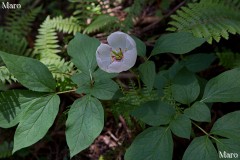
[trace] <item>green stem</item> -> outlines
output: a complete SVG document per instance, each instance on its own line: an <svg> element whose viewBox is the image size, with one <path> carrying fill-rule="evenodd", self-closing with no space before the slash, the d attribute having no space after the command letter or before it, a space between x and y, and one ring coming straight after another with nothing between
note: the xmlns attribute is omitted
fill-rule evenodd
<svg viewBox="0 0 240 160"><path fill-rule="evenodd" d="M62 94L71 92L75 92L76 90L77 89L74 89L65 91L59 92L55 93L57 94Z"/></svg>
<svg viewBox="0 0 240 160"><path fill-rule="evenodd" d="M202 128L198 125L196 123L192 122L193 124L205 134L209 137L220 143L221 143L219 140L208 133Z"/></svg>
<svg viewBox="0 0 240 160"><path fill-rule="evenodd" d="M192 122L193 124L205 134L208 136L210 136L209 133L208 133L202 128L194 122Z"/></svg>
<svg viewBox="0 0 240 160"><path fill-rule="evenodd" d="M145 58L146 60L144 61L148 61L152 56L152 54L150 54L149 57Z"/></svg>

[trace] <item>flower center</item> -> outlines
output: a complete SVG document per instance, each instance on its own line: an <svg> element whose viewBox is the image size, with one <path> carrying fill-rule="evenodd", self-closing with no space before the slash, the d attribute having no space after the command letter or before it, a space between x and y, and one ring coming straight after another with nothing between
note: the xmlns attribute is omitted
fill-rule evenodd
<svg viewBox="0 0 240 160"><path fill-rule="evenodd" d="M123 53L121 49L121 48L117 49L116 51L112 50L112 54L113 60L118 60L118 61L122 59L123 57Z"/></svg>

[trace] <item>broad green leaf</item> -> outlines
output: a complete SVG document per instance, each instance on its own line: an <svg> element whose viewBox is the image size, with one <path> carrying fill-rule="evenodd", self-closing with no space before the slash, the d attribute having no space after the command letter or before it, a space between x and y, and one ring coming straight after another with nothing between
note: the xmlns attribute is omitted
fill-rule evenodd
<svg viewBox="0 0 240 160"><path fill-rule="evenodd" d="M198 38L193 36L192 33L186 32L179 32L175 33L171 33L163 35L157 40L153 50L152 53L152 55L156 55L162 53L169 53L180 54L184 54L189 52L202 45L206 40L202 38Z"/></svg>
<svg viewBox="0 0 240 160"><path fill-rule="evenodd" d="M150 61L147 61L145 62L139 66L139 69L138 67L140 74L140 76L145 85L147 86L148 90L150 90L151 91L153 87L155 79L156 73L155 69L155 65L154 62Z"/></svg>
<svg viewBox="0 0 240 160"><path fill-rule="evenodd" d="M92 87L91 93L93 96L99 99L106 100L112 99L114 95L117 91L119 88L119 87L116 82L110 79L108 81L107 79L105 80L96 81L93 88Z"/></svg>
<svg viewBox="0 0 240 160"><path fill-rule="evenodd" d="M198 80L200 87L200 93L198 97L199 101L201 98L202 97L203 97L205 87L208 81L208 80L205 79L201 77L197 76L196 77Z"/></svg>
<svg viewBox="0 0 240 160"><path fill-rule="evenodd" d="M28 108L22 117L14 135L14 144L13 153L21 149L29 146L35 143L45 136L48 130L52 125L53 124L56 117L59 109L60 99L58 95L51 95L43 97L42 97L37 100L33 103Z"/></svg>
<svg viewBox="0 0 240 160"><path fill-rule="evenodd" d="M79 86L85 85L86 83L90 83L91 81L90 75L83 73L77 73L75 74L71 77L71 78L73 82Z"/></svg>
<svg viewBox="0 0 240 160"><path fill-rule="evenodd" d="M231 139L218 139L218 141L216 141L217 146L219 155L219 158L222 159L226 160L231 159L239 159L240 157L240 143L238 141ZM232 153L234 154L231 154Z"/></svg>
<svg viewBox="0 0 240 160"><path fill-rule="evenodd" d="M125 160L172 160L173 148L173 142L171 133L169 129L168 128L158 127L152 127L147 129L138 135L133 142L129 148L128 148L124 157Z"/></svg>
<svg viewBox="0 0 240 160"><path fill-rule="evenodd" d="M175 117L174 118L170 123L170 128L175 135L180 137L189 139L190 138L191 130L191 120L184 115L182 114L180 114Z"/></svg>
<svg viewBox="0 0 240 160"><path fill-rule="evenodd" d="M193 140L188 147L185 152L183 156L183 160L218 160L218 154L215 148L210 139L206 136L203 136L195 138Z"/></svg>
<svg viewBox="0 0 240 160"><path fill-rule="evenodd" d="M102 69L97 69L92 75L84 73L78 73L74 74L71 78L73 82L79 86L84 86L82 85L90 84L91 82L91 77L93 82L94 84L94 81L107 80L109 80L111 78L113 78L117 76L117 74L113 73L108 73L104 71L100 70Z"/></svg>
<svg viewBox="0 0 240 160"><path fill-rule="evenodd" d="M9 128L15 126L20 120L22 115L26 109L40 97L44 94L43 93L35 92L24 90L12 90L10 91L0 92L0 127L5 128Z"/></svg>
<svg viewBox="0 0 240 160"><path fill-rule="evenodd" d="M175 100L181 103L189 105L195 100L196 100L200 92L200 87L196 78L194 74L186 70L181 70L176 76L174 79L173 84L171 88L172 90L172 94Z"/></svg>
<svg viewBox="0 0 240 160"><path fill-rule="evenodd" d="M138 55L144 57L146 54L146 46L144 42L143 42L138 38L134 36L131 36L135 41L136 42L137 52Z"/></svg>
<svg viewBox="0 0 240 160"><path fill-rule="evenodd" d="M79 87L77 90L77 93L83 93L92 95L97 98L99 99L106 100L112 99L114 95L119 88L117 84L113 80L109 79L104 79L106 80L102 80L94 82L94 84L90 84L90 83Z"/></svg>
<svg viewBox="0 0 240 160"><path fill-rule="evenodd" d="M89 146L100 133L102 131L104 123L104 112L101 104L97 99L86 96L81 99L76 100L72 106L71 107L69 112L68 113L68 118L66 122L66 137L67 143L70 149L70 153L71 157L72 157Z"/></svg>
<svg viewBox="0 0 240 160"><path fill-rule="evenodd" d="M79 69L83 72L87 74L91 74L97 66L96 57L96 52L97 48L100 44L99 40L98 40L95 38L88 37L87 35L82 35L84 34L77 33L74 38L74 39L70 41L67 48L68 54L72 57L72 61L77 67Z"/></svg>
<svg viewBox="0 0 240 160"><path fill-rule="evenodd" d="M239 125L240 119L240 111L237 111L229 113L222 117L217 120L214 124L211 130L211 134L219 135L225 137L237 140L240 142L240 123Z"/></svg>
<svg viewBox="0 0 240 160"><path fill-rule="evenodd" d="M201 102L198 101L194 103L191 107L184 110L184 115L185 115L191 119L199 122L210 122L211 120L211 115L210 110L206 104L202 102Z"/></svg>
<svg viewBox="0 0 240 160"><path fill-rule="evenodd" d="M175 113L175 109L173 107L166 103L159 101L150 101L143 104L132 112L132 115L138 119L149 125L154 126L164 125L169 123L173 117Z"/></svg>
<svg viewBox="0 0 240 160"><path fill-rule="evenodd" d="M20 83L29 89L34 91L43 92L54 92L56 87L56 84L51 73L46 66L37 60L31 58L14 55L3 52L0 51L0 55L9 70L17 79Z"/></svg>
<svg viewBox="0 0 240 160"><path fill-rule="evenodd" d="M211 64L216 58L217 57L213 54L209 54L199 53L200 54L196 54L185 57L187 58L183 60L184 64L189 71L195 72L199 72L208 68Z"/></svg>
<svg viewBox="0 0 240 160"><path fill-rule="evenodd" d="M99 68L93 73L92 77L93 76L94 81L97 81L109 79L116 77L118 74L116 73L108 73L104 71Z"/></svg>
<svg viewBox="0 0 240 160"><path fill-rule="evenodd" d="M157 74L156 74L154 83L154 87L158 89L163 89L165 85L166 85L169 80L167 76L168 72L169 71L163 70L165 71L161 71Z"/></svg>
<svg viewBox="0 0 240 160"><path fill-rule="evenodd" d="M174 63L168 70L168 78L171 80L173 80L178 73L182 70L184 66L181 62L178 61Z"/></svg>
<svg viewBox="0 0 240 160"><path fill-rule="evenodd" d="M239 82L240 76L240 68L235 68L237 69L234 69L224 72L208 81L205 88L203 97L201 101L204 102L240 102L240 80Z"/></svg>

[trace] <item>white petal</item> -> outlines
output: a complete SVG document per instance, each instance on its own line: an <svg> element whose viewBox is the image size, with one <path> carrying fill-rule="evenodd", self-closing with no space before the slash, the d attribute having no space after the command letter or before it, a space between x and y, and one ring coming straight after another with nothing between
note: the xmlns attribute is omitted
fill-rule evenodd
<svg viewBox="0 0 240 160"><path fill-rule="evenodd" d="M123 64L122 61L115 61L109 65L107 69L107 72L110 73L119 73L126 70L123 70L126 68L123 68Z"/></svg>
<svg viewBox="0 0 240 160"><path fill-rule="evenodd" d="M96 58L98 65L102 70L106 71L107 67L111 64L112 60L111 59L111 52L112 48L109 45L105 44L101 44L97 49L96 54Z"/></svg>
<svg viewBox="0 0 240 160"><path fill-rule="evenodd" d="M128 69L127 70L133 67L136 62L137 56L137 52L136 48L132 48L134 49L129 50L126 52L124 54L122 62L124 63L122 64L128 67Z"/></svg>
<svg viewBox="0 0 240 160"><path fill-rule="evenodd" d="M116 50L116 49L120 48L123 49L127 48L127 44L130 42L127 40L127 34L117 31L119 32L115 32L109 35L107 39L108 42L111 47Z"/></svg>
<svg viewBox="0 0 240 160"><path fill-rule="evenodd" d="M128 49L132 49L132 47L136 47L136 44L134 40L131 36L128 35L126 36L128 41L129 41L129 44L127 46Z"/></svg>
<svg viewBox="0 0 240 160"><path fill-rule="evenodd" d="M111 53L112 49L109 45L105 44L101 43L103 44L99 44L101 45L97 48L96 55L96 56L102 60L109 60L111 63Z"/></svg>
<svg viewBox="0 0 240 160"><path fill-rule="evenodd" d="M99 59L97 59L97 63L100 69L101 69L107 72L107 69L110 64L110 63L107 62L109 61L102 61Z"/></svg>

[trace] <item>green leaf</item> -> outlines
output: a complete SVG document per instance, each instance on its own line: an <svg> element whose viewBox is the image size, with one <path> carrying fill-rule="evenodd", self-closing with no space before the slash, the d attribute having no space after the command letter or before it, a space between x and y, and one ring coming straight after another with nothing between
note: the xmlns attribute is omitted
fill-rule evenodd
<svg viewBox="0 0 240 160"><path fill-rule="evenodd" d="M158 127L152 127L147 129L138 135L133 142L129 148L128 148L124 157L125 160L161 160L159 159L166 160L172 160L173 148L173 142L171 133L169 129L168 128Z"/></svg>
<svg viewBox="0 0 240 160"><path fill-rule="evenodd" d="M60 99L58 95L51 95L43 97L42 97L33 103L29 107L22 117L14 135L14 144L13 153L21 149L29 146L35 143L45 136L48 130L52 125L57 115L59 109Z"/></svg>
<svg viewBox="0 0 240 160"><path fill-rule="evenodd" d="M240 102L240 83L239 78L240 80L240 68L237 68L224 72L208 81L205 88L203 97L201 101L204 102Z"/></svg>
<svg viewBox="0 0 240 160"><path fill-rule="evenodd" d="M5 128L9 128L15 126L20 120L25 110L40 97L44 94L43 93L35 92L24 90L12 90L10 91L0 92L0 127Z"/></svg>
<svg viewBox="0 0 240 160"><path fill-rule="evenodd" d="M67 143L70 149L70 153L71 157L72 157L89 146L100 133L102 131L104 123L104 112L101 104L97 99L86 96L81 99L76 100L72 106L71 107L69 112L68 113L68 118L66 122L66 135Z"/></svg>
<svg viewBox="0 0 240 160"><path fill-rule="evenodd" d="M157 40L153 50L152 53L152 55L156 55L162 53L169 53L180 54L184 54L189 52L193 50L203 44L206 40L202 38L198 38L193 36L192 33L186 32L178 32L176 33L171 33L163 35Z"/></svg>
<svg viewBox="0 0 240 160"><path fill-rule="evenodd" d="M91 81L91 79L89 75L84 73L78 73L74 74L71 78L73 82L79 86L85 85L86 83L90 83Z"/></svg>
<svg viewBox="0 0 240 160"><path fill-rule="evenodd" d="M178 61L176 62L167 70L168 72L168 78L171 80L173 80L178 73L182 70L184 66L181 62Z"/></svg>
<svg viewBox="0 0 240 160"><path fill-rule="evenodd" d="M132 112L132 115L138 119L149 125L154 126L164 125L169 123L173 117L175 113L175 109L171 106L169 104L159 101L150 101L143 104Z"/></svg>
<svg viewBox="0 0 240 160"><path fill-rule="evenodd" d="M235 159L239 158L240 154L240 143L238 141L231 139L218 139L218 141L216 141L217 146L219 153L219 158L222 159L228 160L229 159ZM231 153L232 153L233 153L232 156ZM233 154L235 155L234 157Z"/></svg>
<svg viewBox="0 0 240 160"><path fill-rule="evenodd" d="M240 141L240 124L239 126L240 118L240 111L237 111L229 113L222 117L217 120L214 124L211 130L211 134L219 135L225 137L233 139Z"/></svg>
<svg viewBox="0 0 240 160"><path fill-rule="evenodd" d="M193 140L186 150L183 156L183 160L218 160L218 154L214 146L207 136L203 136L195 138Z"/></svg>
<svg viewBox="0 0 240 160"><path fill-rule="evenodd" d="M171 88L172 90L172 94L175 100L181 103L189 105L195 100L196 100L200 92L200 87L196 78L194 74L186 70L181 70L176 76L174 79L173 84Z"/></svg>
<svg viewBox="0 0 240 160"><path fill-rule="evenodd" d="M137 49L137 54L140 56L145 57L146 53L146 47L145 43L140 40L140 39L134 36L130 36L135 40Z"/></svg>
<svg viewBox="0 0 240 160"><path fill-rule="evenodd" d="M148 90L150 90L151 91L153 87L155 79L156 73L155 69L155 65L154 62L150 61L147 61L145 62L139 66L139 68L140 76L145 85L147 86Z"/></svg>
<svg viewBox="0 0 240 160"><path fill-rule="evenodd" d="M191 119L199 122L210 122L211 120L211 115L210 110L206 104L202 102L201 102L198 101L194 103L191 107L184 110L184 115L185 115Z"/></svg>
<svg viewBox="0 0 240 160"><path fill-rule="evenodd" d="M168 71L164 70L165 71L160 71L160 72L156 74L154 83L154 87L158 89L163 89L165 85L166 85L169 80L167 77Z"/></svg>
<svg viewBox="0 0 240 160"><path fill-rule="evenodd" d="M116 73L108 73L104 71L99 68L93 73L93 77L94 81L97 81L109 79L116 77L118 74Z"/></svg>
<svg viewBox="0 0 240 160"><path fill-rule="evenodd" d="M216 58L217 57L213 54L209 54L199 53L200 54L196 54L185 57L187 58L183 60L184 62L184 64L189 71L195 72L199 72L208 68L211 64Z"/></svg>
<svg viewBox="0 0 240 160"><path fill-rule="evenodd" d="M88 74L92 73L97 66L96 57L96 52L97 48L100 44L99 40L98 40L95 38L88 37L87 35L82 35L84 34L77 33L74 38L74 39L69 42L67 49L68 53L72 58L72 62L83 72L87 74Z"/></svg>
<svg viewBox="0 0 240 160"><path fill-rule="evenodd" d="M89 94L99 99L105 100L109 100L113 98L114 95L119 88L117 84L113 80L109 79L105 79L107 80L102 80L94 82L93 87L90 83L79 87L76 92L80 94L82 93Z"/></svg>
<svg viewBox="0 0 240 160"><path fill-rule="evenodd" d="M184 115L182 114L180 114L175 117L174 118L171 122L170 124L170 128L174 134L180 137L190 139L191 129L191 120Z"/></svg>
<svg viewBox="0 0 240 160"><path fill-rule="evenodd" d="M34 91L43 92L54 92L56 87L56 83L52 75L46 66L37 60L35 59L9 54L0 51L0 55L9 70L17 79L20 83L29 89Z"/></svg>
<svg viewBox="0 0 240 160"><path fill-rule="evenodd" d="M90 74L82 73L77 73L75 74L74 74L71 78L73 82L79 86L83 86L86 85L91 84L91 79ZM100 70L102 69L98 69L91 75L94 82L95 81L108 80L117 76L117 74L113 73L108 73L104 71Z"/></svg>

